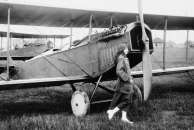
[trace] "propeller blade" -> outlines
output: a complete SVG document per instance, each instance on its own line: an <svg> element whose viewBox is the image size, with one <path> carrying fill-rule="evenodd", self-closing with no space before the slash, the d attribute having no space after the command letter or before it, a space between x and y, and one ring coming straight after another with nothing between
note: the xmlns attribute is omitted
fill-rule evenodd
<svg viewBox="0 0 194 130"><path fill-rule="evenodd" d="M142 30L142 41L144 42L145 46L145 48L142 53L143 57L142 55L143 61L143 71L144 77L143 75L144 89L144 100L146 101L148 99L151 89L152 81L151 83L152 79L152 66L150 53L149 48L149 39L146 33L144 23L143 11L142 4L142 0L138 0L138 8L139 14Z"/></svg>
<svg viewBox="0 0 194 130"><path fill-rule="evenodd" d="M152 79L152 70L151 57L149 53L149 49L145 50L144 49L143 56L143 74L144 74L143 78L144 82L144 100L146 101L148 99L151 89L152 81L151 83ZM150 46L146 47L146 48L150 48L148 47Z"/></svg>

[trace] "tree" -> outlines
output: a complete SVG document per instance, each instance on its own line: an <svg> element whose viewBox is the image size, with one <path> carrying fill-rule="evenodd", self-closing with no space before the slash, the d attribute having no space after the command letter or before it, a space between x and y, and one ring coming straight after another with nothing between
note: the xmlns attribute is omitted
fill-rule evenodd
<svg viewBox="0 0 194 130"><path fill-rule="evenodd" d="M157 37L153 39L153 42L157 48L158 45L162 46L161 45L163 44L163 40L161 38Z"/></svg>

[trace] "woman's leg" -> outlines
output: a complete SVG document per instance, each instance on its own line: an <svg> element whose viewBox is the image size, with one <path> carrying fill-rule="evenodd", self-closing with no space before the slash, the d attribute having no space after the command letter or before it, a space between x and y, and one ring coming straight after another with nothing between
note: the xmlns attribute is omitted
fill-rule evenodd
<svg viewBox="0 0 194 130"><path fill-rule="evenodd" d="M118 103L121 96L122 95L118 92L115 92L113 96L112 100L110 104L109 109L112 109L116 107Z"/></svg>
<svg viewBox="0 0 194 130"><path fill-rule="evenodd" d="M118 106L118 108L120 108L122 112L122 115L121 120L124 122L132 124L134 123L128 119L127 116L127 112L131 104L131 99L132 101L131 96L132 98L131 93L127 94L129 95L124 95L121 97L121 101Z"/></svg>
<svg viewBox="0 0 194 130"><path fill-rule="evenodd" d="M113 98L109 108L109 110L107 110L107 112L109 120L111 120L115 113L119 111L120 109L121 108L117 107L118 102L121 96L121 93L117 92L113 95Z"/></svg>
<svg viewBox="0 0 194 130"><path fill-rule="evenodd" d="M129 95L122 94L120 97L120 99L118 105L117 105L119 109L124 110L126 110L130 102L128 96Z"/></svg>

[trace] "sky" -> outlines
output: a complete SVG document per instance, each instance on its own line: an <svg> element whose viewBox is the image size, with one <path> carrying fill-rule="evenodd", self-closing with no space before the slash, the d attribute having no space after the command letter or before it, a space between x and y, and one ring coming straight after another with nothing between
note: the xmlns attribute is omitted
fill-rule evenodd
<svg viewBox="0 0 194 130"><path fill-rule="evenodd" d="M1 1L7 1L28 4L59 7L64 8L74 8L81 9L109 11L130 12L137 12L137 0L51 0L0 0ZM174 15L183 16L189 16L194 17L194 10L193 6L194 4L194 0L142 0L143 2L143 13L154 14ZM184 42L186 39L186 31L168 31L167 34L167 40L171 40L180 43ZM80 39L84 36L88 34L88 29L82 29L78 28L80 29L73 29L73 39ZM163 31L153 31L153 37L158 37L163 38ZM194 32L190 30L190 40L194 40ZM66 29L64 33L70 33L70 29ZM38 31L39 29L35 27L33 27L34 29ZM40 29L43 30L45 29Z"/></svg>

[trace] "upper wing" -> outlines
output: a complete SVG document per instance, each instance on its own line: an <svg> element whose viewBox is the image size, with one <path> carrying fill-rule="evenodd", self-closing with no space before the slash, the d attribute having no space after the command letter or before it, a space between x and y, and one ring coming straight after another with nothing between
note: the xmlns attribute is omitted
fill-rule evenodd
<svg viewBox="0 0 194 130"><path fill-rule="evenodd" d="M0 23L7 23L7 11L9 6L11 9L11 24L35 25L48 26L58 26L63 27L61 26L70 27L70 26L77 27L88 27L90 16L92 15L94 19L93 22L93 27L104 28L110 27L110 20L112 17L113 21L113 25L118 24L127 24L136 21L136 16L139 14L135 13L113 12L103 11L83 10L79 9L61 8L51 7L32 5L22 4L12 3L4 1L4 2L0 1ZM194 24L194 19L193 17L171 16L161 15L157 15L145 14L144 17L145 23L149 25L152 29L164 29L164 21L166 17L168 20L168 29L174 30L189 29L193 29L194 27L193 22Z"/></svg>
<svg viewBox="0 0 194 130"><path fill-rule="evenodd" d="M46 27L46 30L45 27L38 27L26 26L14 25L12 26L11 24L10 34L12 39L13 38L67 38L69 35L64 34L64 30L63 32L61 31L56 31L57 28L50 27ZM0 27L0 37L7 37L7 25L5 24L1 24ZM33 29L32 31L28 31L32 29ZM60 29L62 29L62 28L58 28Z"/></svg>
<svg viewBox="0 0 194 130"><path fill-rule="evenodd" d="M24 33L16 32L12 32L10 33L12 38L66 38L70 35L66 35L52 34L34 34L30 33L32 34L28 33ZM7 32L3 31L0 30L0 36L3 37L7 37Z"/></svg>

